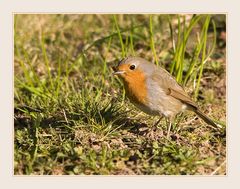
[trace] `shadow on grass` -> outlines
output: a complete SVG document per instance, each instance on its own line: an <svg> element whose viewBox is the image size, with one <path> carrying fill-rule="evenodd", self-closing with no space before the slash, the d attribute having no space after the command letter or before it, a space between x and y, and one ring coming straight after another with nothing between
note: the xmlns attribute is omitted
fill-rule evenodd
<svg viewBox="0 0 240 189"><path fill-rule="evenodd" d="M139 134L139 129L148 127L147 123L144 123L139 120L129 118L128 115L131 114L131 110L127 111L123 111L123 106L119 105L115 100L111 100L105 105L99 108L101 105L97 103L93 105L94 104L87 103L86 106L89 109L84 109L77 104L73 109L78 111L71 112L67 112L66 113L64 109L60 109L56 112L47 117L42 116L40 122L39 127L43 128L56 127L66 126L74 128L74 127L79 121L88 125L93 125L93 124L102 126L103 129L109 125L111 125L111 129L114 130L114 129L127 130L135 134ZM20 130L26 128L30 129L36 120L33 115L44 114L44 110L37 108L23 105L25 106L19 106L14 108L14 130Z"/></svg>

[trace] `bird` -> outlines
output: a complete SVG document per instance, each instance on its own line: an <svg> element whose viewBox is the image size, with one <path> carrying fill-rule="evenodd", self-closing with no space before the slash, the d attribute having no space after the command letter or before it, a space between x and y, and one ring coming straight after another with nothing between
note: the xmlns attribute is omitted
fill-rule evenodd
<svg viewBox="0 0 240 189"><path fill-rule="evenodd" d="M156 116L165 117L168 123L167 139L169 137L171 128L171 124L172 124L176 115L187 110L195 112L196 114L208 124L217 127L217 124L212 120L204 113L200 110L198 106L190 97L185 91L184 89L168 71L153 63L148 61L143 58L134 56L129 56L119 61L116 67L113 67L113 74L119 76L123 82L126 93L126 95L133 104L139 109L149 115Z"/></svg>

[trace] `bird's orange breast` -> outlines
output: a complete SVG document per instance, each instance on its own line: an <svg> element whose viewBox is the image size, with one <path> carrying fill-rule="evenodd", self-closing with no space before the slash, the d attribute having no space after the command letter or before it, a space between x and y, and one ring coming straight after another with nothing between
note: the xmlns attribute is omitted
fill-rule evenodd
<svg viewBox="0 0 240 189"><path fill-rule="evenodd" d="M124 84L126 92L127 95L130 100L134 103L142 105L147 105L148 100L147 97L147 92L146 79L144 74L140 71L137 71L137 70L133 72L125 75L123 79L124 79Z"/></svg>

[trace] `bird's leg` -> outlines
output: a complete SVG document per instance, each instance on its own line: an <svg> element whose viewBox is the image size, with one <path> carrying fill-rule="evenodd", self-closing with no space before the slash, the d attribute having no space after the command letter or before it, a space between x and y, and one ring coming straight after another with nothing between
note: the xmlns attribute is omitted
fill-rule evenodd
<svg viewBox="0 0 240 189"><path fill-rule="evenodd" d="M161 116L157 122L153 125L153 127L157 127L157 126L160 122L162 120L163 116Z"/></svg>
<svg viewBox="0 0 240 189"><path fill-rule="evenodd" d="M153 123L155 124L150 127L152 128L149 128L149 130L146 136L149 137L153 138L154 136L154 132L157 126L160 122L162 120L163 116L162 115L156 123Z"/></svg>
<svg viewBox="0 0 240 189"><path fill-rule="evenodd" d="M166 121L167 125L169 121L169 123L167 133L167 139L169 139L171 128L171 120L170 119Z"/></svg>
<svg viewBox="0 0 240 189"><path fill-rule="evenodd" d="M163 117L164 116L160 116L159 120L155 123L154 124L151 128L150 131L150 133L153 133L154 132L154 128L155 130L158 124L159 124Z"/></svg>

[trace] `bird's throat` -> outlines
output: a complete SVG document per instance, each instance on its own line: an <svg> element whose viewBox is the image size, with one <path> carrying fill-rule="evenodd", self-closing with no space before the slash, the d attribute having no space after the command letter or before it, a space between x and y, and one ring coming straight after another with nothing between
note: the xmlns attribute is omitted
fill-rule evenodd
<svg viewBox="0 0 240 189"><path fill-rule="evenodd" d="M136 73L137 75L136 77L131 75L131 77L126 75L126 76L124 79L124 84L126 92L126 93L128 97L133 103L142 105L146 105L148 100L147 99L147 90L146 83L144 75L140 73Z"/></svg>

